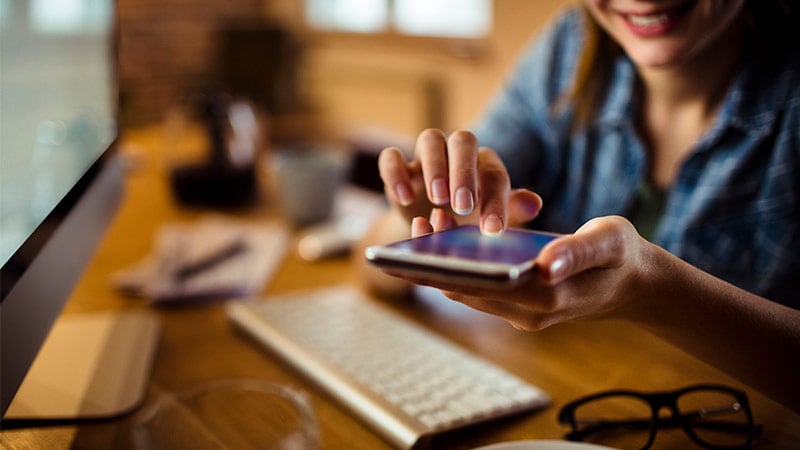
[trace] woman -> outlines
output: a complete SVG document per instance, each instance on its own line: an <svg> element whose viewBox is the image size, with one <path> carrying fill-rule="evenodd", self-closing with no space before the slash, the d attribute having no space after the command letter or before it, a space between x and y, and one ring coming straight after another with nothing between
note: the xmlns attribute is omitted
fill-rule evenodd
<svg viewBox="0 0 800 450"><path fill-rule="evenodd" d="M365 243L384 242L412 235L448 228L458 223L478 223L485 233L500 233L508 226L525 225L569 234L552 242L537 258L538 277L508 294L437 283L449 298L504 318L520 329L537 330L563 321L619 317L636 323L800 411L797 357L800 352L800 296L794 290L800 269L800 55L797 48L797 15L780 0L584 0L582 9L566 12L523 58L514 77L498 97L475 133L460 130L447 136L439 130L425 130L417 140L414 161L406 162L397 148L387 148L378 162L392 210L376 224ZM371 289L394 295L408 292L408 284L378 274L361 263Z"/></svg>

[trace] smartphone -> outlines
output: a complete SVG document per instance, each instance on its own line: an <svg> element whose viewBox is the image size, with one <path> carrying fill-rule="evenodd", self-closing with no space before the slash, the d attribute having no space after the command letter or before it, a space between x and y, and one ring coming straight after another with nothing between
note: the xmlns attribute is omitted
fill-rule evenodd
<svg viewBox="0 0 800 450"><path fill-rule="evenodd" d="M438 283L456 283L482 287L497 288L513 287L534 269L534 260L545 245L560 235L553 233L512 228L497 236L484 235L477 226L469 225L454 228L388 244L368 247L365 251L366 259L389 274L429 282L434 285Z"/></svg>

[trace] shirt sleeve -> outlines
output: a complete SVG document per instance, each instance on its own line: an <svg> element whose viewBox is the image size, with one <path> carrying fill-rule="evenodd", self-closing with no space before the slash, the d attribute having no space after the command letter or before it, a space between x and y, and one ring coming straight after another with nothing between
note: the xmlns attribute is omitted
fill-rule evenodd
<svg viewBox="0 0 800 450"><path fill-rule="evenodd" d="M491 102L487 110L474 129L481 145L489 147L496 151L504 161L511 177L512 187L524 187L542 192L553 186L561 158L559 148L569 132L569 121L565 113L556 113L555 105L570 89L583 38L583 25L580 11L573 8L563 13L536 39L523 54L510 78Z"/></svg>

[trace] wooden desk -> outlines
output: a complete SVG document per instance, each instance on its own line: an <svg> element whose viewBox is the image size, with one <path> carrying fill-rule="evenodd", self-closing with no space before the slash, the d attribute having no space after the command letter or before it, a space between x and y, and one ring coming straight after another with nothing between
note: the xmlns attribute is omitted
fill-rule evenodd
<svg viewBox="0 0 800 450"><path fill-rule="evenodd" d="M445 438L439 448L464 449L501 441L528 439L561 439L566 429L556 423L558 408L574 398L609 388L670 389L699 382L719 382L744 389L750 396L756 420L765 427L757 448L796 448L800 440L800 417L718 371L629 324L610 322L559 325L537 333L518 332L502 321L451 302L421 301L405 304L389 303L392 308L548 391L554 403L542 411L472 428ZM179 391L208 381L235 378L257 378L295 386L309 393L319 421L322 449L389 449L388 445L332 401L232 328L218 303L191 306L155 308L165 326L151 380L151 391ZM65 313L115 309L149 308L140 301L121 297L110 289L109 274L138 260L149 251L156 228L166 221L191 220L202 213L176 208L168 195L159 158L153 152L160 147L159 133L151 131L128 134L124 151L136 156L127 184L127 199L93 261L65 309ZM2 431L3 448L126 448L128 428L132 415L114 421L73 426ZM275 293L354 280L354 273L346 257L312 264L303 262L292 253L266 292ZM660 431L654 448L691 448L691 443L678 431ZM266 207L244 214L253 220L275 217Z"/></svg>

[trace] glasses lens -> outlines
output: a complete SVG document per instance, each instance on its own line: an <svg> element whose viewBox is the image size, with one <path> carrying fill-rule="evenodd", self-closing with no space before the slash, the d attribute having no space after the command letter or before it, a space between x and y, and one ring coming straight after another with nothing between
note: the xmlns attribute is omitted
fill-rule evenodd
<svg viewBox="0 0 800 450"><path fill-rule="evenodd" d="M749 420L745 408L733 394L724 391L710 390L699 390L683 394L678 400L678 409L692 432L701 440L711 445L725 447L739 447L747 444L752 432L752 425Z"/></svg>
<svg viewBox="0 0 800 450"><path fill-rule="evenodd" d="M652 422L652 409L648 403L637 397L625 395L616 395L602 398L585 403L575 410L575 416L577 424L577 435L581 437L583 441L596 443L617 448L642 448L647 444L651 436Z"/></svg>

